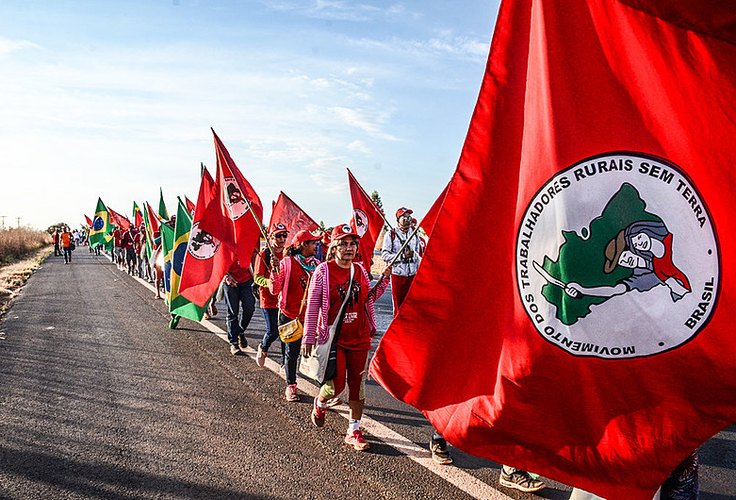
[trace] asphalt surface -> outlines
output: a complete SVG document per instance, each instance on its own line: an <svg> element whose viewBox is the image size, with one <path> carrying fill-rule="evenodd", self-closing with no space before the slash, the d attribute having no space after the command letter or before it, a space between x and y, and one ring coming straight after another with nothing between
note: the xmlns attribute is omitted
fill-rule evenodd
<svg viewBox="0 0 736 500"><path fill-rule="evenodd" d="M199 324L182 318L178 329L169 331L166 306L138 281L116 269L105 257L93 257L83 248L76 251L71 266L53 256L34 274L0 325L0 498L470 498L468 494L406 456L395 443L367 436L372 445L368 452L359 453L342 443L347 421L330 411L324 428L316 429L309 421L311 399L303 394L300 404L283 402L284 381L277 374L257 367L249 356L230 356L226 342ZM736 498L736 429L730 427L701 448L701 499ZM418 411L393 399L375 383L369 380L365 414L425 448L432 429ZM452 449L455 466L487 485L497 486L499 465ZM570 488L545 479L549 487L533 496L497 487L512 498L568 498ZM392 317L389 292L377 303L378 324L382 334ZM265 327L258 308L246 335L255 348ZM224 329L224 304L214 323Z"/></svg>

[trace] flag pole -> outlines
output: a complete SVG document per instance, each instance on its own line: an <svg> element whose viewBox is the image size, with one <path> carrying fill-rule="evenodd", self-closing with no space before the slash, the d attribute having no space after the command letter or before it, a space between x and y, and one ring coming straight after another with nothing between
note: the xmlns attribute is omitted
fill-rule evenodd
<svg viewBox="0 0 736 500"><path fill-rule="evenodd" d="M420 227L418 224L414 230L411 234L403 243L395 256L388 265L388 266L392 266L404 250L408 244L411 239L416 235Z"/></svg>
<svg viewBox="0 0 736 500"><path fill-rule="evenodd" d="M264 237L266 246L271 254L275 256L275 254L269 242L268 236L265 232L262 223L259 221L257 216L252 207L252 203L248 199L248 210L252 215L255 221L259 228L261 235Z"/></svg>

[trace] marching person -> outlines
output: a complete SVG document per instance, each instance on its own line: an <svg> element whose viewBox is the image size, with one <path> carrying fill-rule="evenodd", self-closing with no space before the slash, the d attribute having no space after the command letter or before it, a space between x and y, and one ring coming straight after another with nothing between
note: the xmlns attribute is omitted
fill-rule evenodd
<svg viewBox="0 0 736 500"><path fill-rule="evenodd" d="M328 400L341 393L347 382L349 398L350 418L344 442L359 451L368 449L370 445L364 438L360 425L365 399L365 376L371 340L376 331L374 303L383 293L388 285L388 276L391 270L388 266L372 290L370 288L368 274L361 264L353 262L357 254L359 237L349 225L338 225L333 230L326 262L317 266L309 286L308 303L305 319L302 355L309 358L315 346L329 346L329 360L320 359L320 363L325 363L325 370L319 393L314 401L311 420L318 428L324 425Z"/></svg>
<svg viewBox="0 0 736 500"><path fill-rule="evenodd" d="M271 249L267 246L256 256L254 268L254 282L259 288L258 292L260 306L265 322L266 329L263 337L257 348L256 363L259 367L264 367L269 348L278 337L278 323L279 301L278 292L271 293L271 280L273 272L278 269L278 263L283 257L285 245L288 235L285 224L279 223L274 223L271 228L269 235L269 242ZM285 349L282 342L282 365L285 365ZM271 261L275 258L275 264Z"/></svg>
<svg viewBox="0 0 736 500"><path fill-rule="evenodd" d="M226 322L231 355L239 355L247 346L247 340L245 336L245 332L252 318L255 308L255 299L252 291L253 277L248 267L243 267L236 260L230 267L223 280L223 290L227 311Z"/></svg>
<svg viewBox="0 0 736 500"><path fill-rule="evenodd" d="M54 255L57 256L62 256L62 254L60 244L60 236L61 232L58 226L52 234L52 238L54 246Z"/></svg>
<svg viewBox="0 0 736 500"><path fill-rule="evenodd" d="M121 238L121 247L124 253L124 265L127 269L128 274L132 275L136 260L134 247L135 233L135 226L131 225L128 230L123 231Z"/></svg>
<svg viewBox="0 0 736 500"><path fill-rule="evenodd" d="M63 231L60 235L59 239L61 243L65 264L71 263L71 260L73 248L73 237L68 227L64 227Z"/></svg>
<svg viewBox="0 0 736 500"><path fill-rule="evenodd" d="M382 259L387 263L391 262L397 255L404 243L411 237L401 255L394 263L391 278L393 309L394 318L397 314L400 306L406 296L418 269L423 251L423 244L418 235L412 236L412 216L413 211L402 206L396 211L397 228L386 232L382 247Z"/></svg>
<svg viewBox="0 0 736 500"><path fill-rule="evenodd" d="M306 230L300 230L296 234L292 243L286 250L286 256L278 263L272 256L275 273L270 281L269 288L271 293L278 296L279 325L285 324L297 318L303 325L305 320L305 305L308 286L312 275L319 262L314 256L319 238ZM300 338L294 341L285 343L286 348L285 373L286 379L285 400L292 402L299 401L296 379L297 363L302 342Z"/></svg>

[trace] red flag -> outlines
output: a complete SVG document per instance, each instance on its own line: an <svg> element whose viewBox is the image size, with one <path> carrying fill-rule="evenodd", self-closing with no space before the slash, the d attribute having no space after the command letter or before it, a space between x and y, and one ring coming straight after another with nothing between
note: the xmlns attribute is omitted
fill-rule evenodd
<svg viewBox="0 0 736 500"><path fill-rule="evenodd" d="M259 197L240 171L216 133L212 130L214 138L217 161L217 182L219 186L221 205L219 215L214 210L205 214L200 227L217 235L209 229L216 230L220 223L216 218L223 217L229 221L235 246L235 252L241 265L246 266L251 262L253 252L258 248L258 244L261 233L262 217L262 205Z"/></svg>
<svg viewBox="0 0 736 500"><path fill-rule="evenodd" d="M378 237L384 225L384 219L379 209L371 198L366 193L352 174L348 168L349 184L353 209L353 217L351 220L351 224L360 237L360 255L365 269L371 270L371 262Z"/></svg>
<svg viewBox="0 0 736 500"><path fill-rule="evenodd" d="M186 195L185 198L185 205L187 209L187 211L191 213L192 214L194 214L195 210L195 203L190 200Z"/></svg>
<svg viewBox="0 0 736 500"><path fill-rule="evenodd" d="M446 195L449 185L449 183L443 190L439 196L435 201L419 224L419 227L425 231L427 238L430 237L435 225L441 207Z"/></svg>
<svg viewBox="0 0 736 500"><path fill-rule="evenodd" d="M436 221L424 260L399 314L386 332L372 364L372 373L392 394L422 410L451 443L469 452L540 473L608 498L650 498L675 466L703 442L736 419L736 343L733 336L735 266L719 257L736 253L736 203L730 194L736 186L736 42L733 29L736 11L725 2L569 0L502 1L484 81L459 162Z"/></svg>
<svg viewBox="0 0 736 500"><path fill-rule="evenodd" d="M138 206L136 202L134 200L133 216L135 227L138 228L143 224L143 215L141 210Z"/></svg>
<svg viewBox="0 0 736 500"><path fill-rule="evenodd" d="M222 217L221 211L219 187L212 178L208 171L204 168L202 177L186 253L184 260L179 287L179 293L202 308L217 289L222 279L236 258L232 246L232 230L227 220ZM207 213L215 212L215 217L210 216L211 221L220 221L213 233L203 229L201 223ZM220 239L224 235L226 240Z"/></svg>
<svg viewBox="0 0 736 500"><path fill-rule="evenodd" d="M319 225L291 199L285 193L280 192L279 197L272 207L272 211L269 223L269 230L275 223L281 223L285 225L289 235L289 240L287 244L291 244L293 238L298 231L304 229L313 232L319 229Z"/></svg>
<svg viewBox="0 0 736 500"><path fill-rule="evenodd" d="M86 221L86 225L89 227L92 227L92 221L85 213L84 216Z"/></svg>
<svg viewBox="0 0 736 500"><path fill-rule="evenodd" d="M108 206L107 208L110 215L111 223L120 228L127 231L130 227L130 222L128 218L116 212Z"/></svg>
<svg viewBox="0 0 736 500"><path fill-rule="evenodd" d="M145 207L145 211L144 216L146 218L146 222L147 228L150 233L149 235L150 241L154 243L154 239L159 238L160 234L160 221L159 217L156 213L152 208L148 202L144 202ZM153 245L151 245L155 248L159 245L157 244Z"/></svg>

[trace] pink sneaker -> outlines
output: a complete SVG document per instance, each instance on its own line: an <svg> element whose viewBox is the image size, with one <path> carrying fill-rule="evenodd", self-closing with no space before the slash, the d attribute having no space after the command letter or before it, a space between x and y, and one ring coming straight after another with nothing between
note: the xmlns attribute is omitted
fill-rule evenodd
<svg viewBox="0 0 736 500"><path fill-rule="evenodd" d="M326 408L319 408L317 405L317 398L315 398L311 415L311 420L314 425L318 427L323 427L325 420L326 412Z"/></svg>
<svg viewBox="0 0 736 500"><path fill-rule="evenodd" d="M356 430L351 433L347 434L344 439L344 442L358 451L366 451L370 446L370 442L366 441L361 430Z"/></svg>
<svg viewBox="0 0 736 500"><path fill-rule="evenodd" d="M298 402L299 400L299 396L297 393L297 384L291 384L286 386L285 393L285 397L286 401L291 402Z"/></svg>
<svg viewBox="0 0 736 500"><path fill-rule="evenodd" d="M267 352L262 350L262 344L259 343L255 359L256 364L260 367L264 367L265 365L266 360L267 356Z"/></svg>

